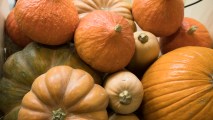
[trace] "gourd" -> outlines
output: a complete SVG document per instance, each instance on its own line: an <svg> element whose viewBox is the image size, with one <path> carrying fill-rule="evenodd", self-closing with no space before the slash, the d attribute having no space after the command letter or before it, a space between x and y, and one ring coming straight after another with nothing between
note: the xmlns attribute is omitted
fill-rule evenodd
<svg viewBox="0 0 213 120"><path fill-rule="evenodd" d="M111 11L123 16L128 21L131 26L134 32L135 30L136 32L136 26L134 22L131 10L132 10L132 5L131 1L119 0L73 0L74 3L77 9L79 16L80 20L81 19L87 15L89 13L96 10Z"/></svg>
<svg viewBox="0 0 213 120"><path fill-rule="evenodd" d="M129 63L135 51L135 43L132 29L125 18L112 12L98 10L90 13L82 19L81 20L75 32L74 41L77 52L82 60L86 62L88 64L93 68L99 71L104 72L109 72L109 73L121 70L122 69Z"/></svg>
<svg viewBox="0 0 213 120"><path fill-rule="evenodd" d="M39 76L44 73L51 68L55 66L63 65L67 65L76 68L84 70L91 74L95 81L95 83L101 83L101 79L98 72L95 71L85 64L79 57L76 52L74 48L74 46L67 45L67 44L59 46L49 46L43 45L33 42L29 44L23 49L24 50L15 53L10 56L6 61L3 66L3 77L0 81L0 111L4 112L8 118L7 120L18 120L16 119L9 118L15 116L16 116L17 111L20 106L21 102L22 99L25 94L30 91L33 81Z"/></svg>
<svg viewBox="0 0 213 120"><path fill-rule="evenodd" d="M122 114L128 114L132 113L138 109L142 101L144 92L143 91L143 86L139 79L132 73L131 72L122 70L122 71L117 72L110 75L106 78L104 85L103 85L105 89L109 96L109 106L114 112Z"/></svg>
<svg viewBox="0 0 213 120"><path fill-rule="evenodd" d="M200 22L195 19L191 18L185 17L182 23L182 25L177 32L171 35L172 36L165 37L161 37L159 43L160 41L160 43L161 52L164 54L178 48L186 46L200 46L204 47L213 48L213 40L210 35L208 31L204 25Z"/></svg>
<svg viewBox="0 0 213 120"><path fill-rule="evenodd" d="M139 114L143 114L144 120L187 120L191 119L196 120L213 120L213 110L212 108L213 104L212 100L213 96L213 62L213 50L209 48L204 47L192 46L185 47L179 48L161 56L146 72L141 80L144 87L144 96L142 104L142 109Z"/></svg>
<svg viewBox="0 0 213 120"><path fill-rule="evenodd" d="M120 114L117 114L115 113L109 116L109 120L139 120L139 118L134 114L133 113L124 115Z"/></svg>
<svg viewBox="0 0 213 120"><path fill-rule="evenodd" d="M28 37L37 42L48 45L60 45L72 40L73 35L76 28L78 24L79 20L77 11L72 1L70 0L18 0L15 7L14 12L15 18L19 27L23 33L27 35Z"/></svg>
<svg viewBox="0 0 213 120"><path fill-rule="evenodd" d="M70 119L70 120L74 119L83 120L108 120L106 108L108 104L108 96L106 92L103 87L94 83L92 76L88 73L80 69L74 69L68 66L57 66L50 69L45 73L36 78L33 83L31 89L23 98L20 110L18 114L18 120L28 120L32 119L37 120L66 120Z"/></svg>

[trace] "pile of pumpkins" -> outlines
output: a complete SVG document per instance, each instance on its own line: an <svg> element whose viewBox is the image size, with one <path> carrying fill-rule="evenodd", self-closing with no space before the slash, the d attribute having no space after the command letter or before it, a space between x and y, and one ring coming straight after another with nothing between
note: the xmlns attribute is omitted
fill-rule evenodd
<svg viewBox="0 0 213 120"><path fill-rule="evenodd" d="M3 120L109 120L213 120L213 42L206 28L198 21L192 18L184 18L184 4L183 0L135 0L131 1L127 0L18 0L14 8L10 13L6 20L5 27L6 33L14 44L22 48L9 56L5 61L3 68L3 76L0 80L0 109L4 114ZM143 30L137 30L136 24Z"/></svg>

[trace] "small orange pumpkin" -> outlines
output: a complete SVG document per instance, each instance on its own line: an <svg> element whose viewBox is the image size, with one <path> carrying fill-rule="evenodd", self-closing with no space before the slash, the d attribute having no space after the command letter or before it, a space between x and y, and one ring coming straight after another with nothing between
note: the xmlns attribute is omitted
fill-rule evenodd
<svg viewBox="0 0 213 120"><path fill-rule="evenodd" d="M213 47L213 41L208 31L204 25L195 19L191 18L189 18L185 17L182 23L182 25L178 31L172 35L167 37L164 37L160 38L160 44L161 52L164 54L175 49L180 48L178 47L191 46L199 46L211 48Z"/></svg>
<svg viewBox="0 0 213 120"><path fill-rule="evenodd" d="M59 45L67 42L71 40L73 36L75 30L79 21L78 14L76 9L72 1L73 0L18 0L16 4L14 13L19 27L25 34L33 40L40 43L50 45Z"/></svg>
<svg viewBox="0 0 213 120"><path fill-rule="evenodd" d="M134 53L135 49L135 43L133 34L133 30L132 30L130 25L126 19L124 17L112 12L98 10L90 13L82 19L81 20L76 30L74 38L75 45L77 52L82 59L83 60L93 68L102 72L114 72L124 68L130 61Z"/></svg>
<svg viewBox="0 0 213 120"><path fill-rule="evenodd" d="M142 30L148 31L152 33L156 36L168 36L176 32L181 25L184 15L184 5L183 0L135 0L133 1L132 12L133 16L136 22Z"/></svg>

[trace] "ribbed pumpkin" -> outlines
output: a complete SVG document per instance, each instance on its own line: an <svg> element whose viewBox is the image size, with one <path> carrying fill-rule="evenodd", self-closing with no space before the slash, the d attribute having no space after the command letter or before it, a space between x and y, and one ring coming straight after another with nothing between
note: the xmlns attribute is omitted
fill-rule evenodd
<svg viewBox="0 0 213 120"><path fill-rule="evenodd" d="M93 68L102 72L114 72L119 70L125 67L130 61L134 53L135 49L135 43L134 39L133 32L127 20L123 17L112 12L98 10L90 13L81 20L76 30L74 38L74 41L77 52L82 59L83 60L88 64L93 67Z"/></svg>
<svg viewBox="0 0 213 120"><path fill-rule="evenodd" d="M135 30L136 32L136 26L134 22L133 17L131 12L132 8L131 2L126 0L73 0L74 3L78 11L79 17L80 19L87 15L89 13L93 11L98 10L111 11L123 16L123 17L127 19L131 26L134 32Z"/></svg>
<svg viewBox="0 0 213 120"><path fill-rule="evenodd" d="M184 5L183 0L133 0L132 12L134 19L141 29L148 31L152 33L157 36L168 36L176 32L181 25L184 15Z"/></svg>
<svg viewBox="0 0 213 120"><path fill-rule="evenodd" d="M125 114L127 115L117 114L115 113L109 116L109 120L139 120L139 118L134 114Z"/></svg>
<svg viewBox="0 0 213 120"><path fill-rule="evenodd" d="M205 47L190 46L186 47L179 48L164 55L159 58L148 70L143 76L142 81L144 88L144 93L143 106L142 104L143 110L140 112L143 113L144 120L213 120L213 58L213 50Z"/></svg>
<svg viewBox="0 0 213 120"><path fill-rule="evenodd" d="M17 115L13 113L16 113L21 103L21 101L23 97L31 88L31 86L34 80L39 76L44 73L51 68L55 66L62 65L66 65L70 66L74 68L78 68L86 71L91 74L96 82L96 83L100 83L100 79L101 79L97 72L94 71L83 62L77 55L75 51L73 46L71 47L68 45L58 46L53 47L41 45L33 42L28 45L21 51L17 52L9 57L5 63L4 64L3 69L4 75L2 79L0 81L0 110L7 114L7 120L17 120L15 116ZM14 116L14 119L10 118Z"/></svg>
<svg viewBox="0 0 213 120"><path fill-rule="evenodd" d="M208 31L204 25L200 22L195 19L191 18L185 17L182 23L182 25L178 31L170 36L166 37L164 37L160 38L160 44L161 52L164 54L175 49L180 48L178 47L191 46L199 46L211 48L213 47L213 41Z"/></svg>
<svg viewBox="0 0 213 120"><path fill-rule="evenodd" d="M14 14L15 12L15 18L17 21L19 28L29 37L33 40L40 43L50 45L59 45L67 42L71 40L78 23L79 22L78 13L72 1L73 0L18 0L16 4Z"/></svg>
<svg viewBox="0 0 213 120"><path fill-rule="evenodd" d="M8 35L13 42L17 45L21 47L24 47L32 41L32 40L23 33L18 26L14 16L14 9L12 9L8 16L6 20L5 27L7 35Z"/></svg>
<svg viewBox="0 0 213 120"><path fill-rule="evenodd" d="M68 66L57 66L50 69L45 73L36 78L32 85L31 90L24 96L20 110L18 114L18 120L108 120L106 108L108 104L108 96L104 88L99 85L95 84L93 79L91 75L84 71L79 69L74 69Z"/></svg>

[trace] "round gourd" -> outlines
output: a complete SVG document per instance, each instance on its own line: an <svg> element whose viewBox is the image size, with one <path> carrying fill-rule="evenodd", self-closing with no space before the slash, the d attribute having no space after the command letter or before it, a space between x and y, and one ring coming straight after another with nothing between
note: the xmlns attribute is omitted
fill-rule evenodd
<svg viewBox="0 0 213 120"><path fill-rule="evenodd" d="M32 40L23 33L18 26L14 16L14 9L12 9L8 16L6 20L5 27L7 35L8 35L13 42L17 45L21 47L24 47L32 41Z"/></svg>
<svg viewBox="0 0 213 120"><path fill-rule="evenodd" d="M183 0L133 0L132 12L134 19L138 25L142 30L148 31L159 37L160 36L168 36L176 32L181 25L184 15L184 5Z"/></svg>
<svg viewBox="0 0 213 120"><path fill-rule="evenodd" d="M142 83L144 87L144 95L141 114L143 113L144 120L213 120L213 84L213 50L205 47L190 46L186 47L179 48L164 55L159 58L147 71L144 75L142 79Z"/></svg>
<svg viewBox="0 0 213 120"><path fill-rule="evenodd" d="M135 30L136 32L136 26L134 22L133 17L131 12L132 8L131 2L126 0L73 0L74 3L78 11L79 17L81 19L87 15L89 13L96 10L101 10L114 12L118 14L123 16L123 17L127 19L131 26L134 32Z"/></svg>
<svg viewBox="0 0 213 120"><path fill-rule="evenodd" d="M77 52L81 58L83 60L93 68L99 71L104 72L114 72L124 68L130 61L134 53L135 49L135 43L132 29L128 23L125 18L112 12L103 11L99 10L100 11L94 11L90 13L81 20L76 30L74 38L75 45Z"/></svg>
<svg viewBox="0 0 213 120"><path fill-rule="evenodd" d="M189 46L199 46L211 48L213 47L213 41L208 31L204 25L198 21L192 18L189 18L185 17L182 23L182 25L178 31L170 36L166 37L164 37L160 38L160 47L163 54L167 53L167 52L171 51L180 47Z"/></svg>
<svg viewBox="0 0 213 120"><path fill-rule="evenodd" d="M109 107L114 111L117 113L124 114L128 114L132 113L138 109L142 101L143 97L143 86L138 78L132 73L128 71L120 71L115 73L114 73L107 78L105 82L104 87L109 96Z"/></svg>
<svg viewBox="0 0 213 120"><path fill-rule="evenodd" d="M136 47L134 55L131 60L128 66L128 69L132 71L138 71L145 70L158 58L160 51L160 49L157 37L152 34L152 33L145 31L138 31L134 33L134 36Z"/></svg>
<svg viewBox="0 0 213 120"><path fill-rule="evenodd" d="M58 45L63 44L71 40L73 36L75 30L79 22L78 13L72 1L73 0L18 0L16 4L14 12L16 21L17 21L19 27L24 33L25 34L33 40L40 43L48 45Z"/></svg>
<svg viewBox="0 0 213 120"><path fill-rule="evenodd" d="M18 114L12 114L14 113L12 112L17 113L14 109L20 106L23 97L31 88L31 86L34 80L39 76L44 73L49 69L55 66L62 65L67 65L76 68L84 70L91 74L96 82L100 84L101 83L101 79L98 73L89 67L80 59L75 51L73 45L71 48L69 45L57 46L52 47L39 44L33 42L28 45L21 51L17 52L13 54L8 58L4 64L3 69L3 77L0 81L0 110L9 115L7 120L18 120L16 119L9 118Z"/></svg>
<svg viewBox="0 0 213 120"><path fill-rule="evenodd" d="M91 75L84 71L79 69L74 69L68 66L57 66L50 69L45 73L36 78L32 85L31 89L23 98L20 110L18 114L18 120L77 120L108 120L106 108L108 104L108 96L105 90L100 85L94 84L94 81Z"/></svg>
<svg viewBox="0 0 213 120"><path fill-rule="evenodd" d="M109 116L109 120L141 120L134 114L130 114L124 115L113 113L115 114L113 114Z"/></svg>

